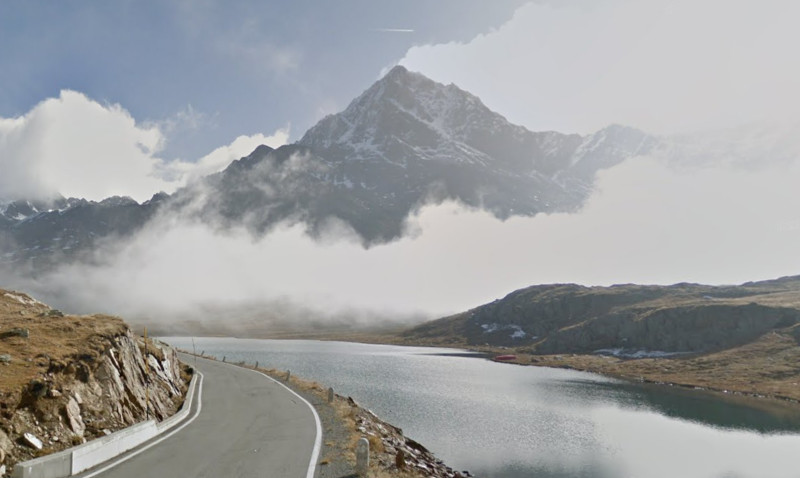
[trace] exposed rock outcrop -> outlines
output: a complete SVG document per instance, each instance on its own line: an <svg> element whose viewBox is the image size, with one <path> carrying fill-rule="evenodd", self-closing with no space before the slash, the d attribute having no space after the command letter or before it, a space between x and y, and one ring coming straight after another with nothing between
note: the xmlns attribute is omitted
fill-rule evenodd
<svg viewBox="0 0 800 478"><path fill-rule="evenodd" d="M23 294L0 290L0 333L22 329L30 332L25 336L15 333L3 335L0 339L0 353L12 357L10 361L0 364L0 453L4 460L0 460L10 471L14 463L72 446L150 418L162 420L172 415L182 404L189 376L186 370L182 370L174 350L163 344L150 340L146 343L118 318L103 316L73 316L51 313L52 309ZM41 448L25 439L26 433L41 441Z"/></svg>
<svg viewBox="0 0 800 478"><path fill-rule="evenodd" d="M367 437L370 443L370 460L371 466L389 472L407 472L413 475L435 478L466 478L472 476L468 471L461 471L455 470L445 464L442 460L438 459L425 447L412 439L405 436L402 430L382 420L370 411L359 406L353 399L348 397L347 402L353 411L354 418L358 432Z"/></svg>

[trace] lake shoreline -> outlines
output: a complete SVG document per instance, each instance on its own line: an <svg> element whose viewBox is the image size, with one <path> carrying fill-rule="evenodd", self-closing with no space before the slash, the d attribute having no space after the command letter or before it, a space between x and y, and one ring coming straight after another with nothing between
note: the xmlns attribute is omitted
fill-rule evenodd
<svg viewBox="0 0 800 478"><path fill-rule="evenodd" d="M605 355L569 354L551 354L545 355L531 354L523 347L499 347L470 345L463 342L433 340L428 342L407 339L398 334L364 333L320 333L310 334L296 333L279 337L265 336L259 338L281 340L299 339L417 347L445 347L462 349L490 360L499 355L512 354L518 357L513 360L496 361L505 364L566 369L587 372L623 380L716 393L726 396L739 396L788 404L793 407L800 407L800 348L794 338L779 333L771 333L751 343L730 349L711 353L652 358L623 358Z"/></svg>
<svg viewBox="0 0 800 478"><path fill-rule="evenodd" d="M465 470L460 471L448 466L423 445L404 435L402 429L383 420L370 410L359 405L352 397L339 395L323 384L294 375L289 371L261 367L243 362L227 362L232 365L255 370L267 375L305 397L317 410L324 427L323 442L323 451L317 466L317 476L321 478L356 475L356 442L361 437L367 438L370 444L370 476L393 478L429 477L434 478L473 478L472 474ZM216 356L196 354L190 351L180 350L185 354L220 361Z"/></svg>
<svg viewBox="0 0 800 478"><path fill-rule="evenodd" d="M551 364L519 355L521 363L538 367L506 367L483 347L484 360L468 360L464 349L374 345L340 341L165 337L166 341L184 349L195 349L231 362L273 368L278 379L285 379L287 369L293 378L300 377L318 382L318 393L330 386L345 400L336 402L346 406L349 395L365 406L358 416L369 418L368 408L433 450L445 462L479 475L505 478L583 476L591 470L605 470L601 476L682 476L702 478L710 475L697 469L722 471L726 463L747 477L761 476L754 469L788 470L775 477L790 478L793 465L788 458L800 439L800 409L793 403L646 382L633 377L614 378L579 370L569 362L581 360L581 356L553 356ZM664 436L670 436L685 460L677 463L660 454ZM329 449L330 461L354 448L348 445L345 452L338 444L348 441L335 439ZM617 363L617 358L592 357L599 363ZM731 462L727 458L730 448L742 447ZM661 475L646 474L656 462ZM718 445L710 448L697 445L711 440ZM356 421L355 429L375 430ZM392 453L383 460L391 466ZM566 468L575 475L563 475ZM498 349L508 355L513 350Z"/></svg>
<svg viewBox="0 0 800 478"><path fill-rule="evenodd" d="M750 344L714 353L672 357L629 359L603 355L562 354L536 355L508 349L484 347L466 347L471 350L487 353L503 354L514 353L518 359L504 362L527 366L539 366L583 371L625 380L717 393L728 396L735 395L756 399L780 402L796 407L800 404L800 348L793 339L779 334L770 334Z"/></svg>

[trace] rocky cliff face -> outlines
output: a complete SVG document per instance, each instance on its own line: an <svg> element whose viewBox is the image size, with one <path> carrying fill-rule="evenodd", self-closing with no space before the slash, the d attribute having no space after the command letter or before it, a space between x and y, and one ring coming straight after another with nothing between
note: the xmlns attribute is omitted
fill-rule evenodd
<svg viewBox="0 0 800 478"><path fill-rule="evenodd" d="M513 292L504 298L461 314L422 325L407 332L406 337L417 340L462 342L473 345L498 345L523 347L539 354L597 352L630 357L657 356L661 354L692 353L721 350L753 341L771 331L784 330L796 337L800 320L800 277L791 277L778 280L724 287L683 284L668 286L648 286L626 285L607 287L585 287L572 284L535 286Z"/></svg>
<svg viewBox="0 0 800 478"><path fill-rule="evenodd" d="M189 376L179 362L174 350L163 344L148 340L147 346L118 318L102 316L66 316L22 293L0 290L0 466L5 465L10 474L13 463L72 446L150 418L161 420L172 415L182 404Z"/></svg>

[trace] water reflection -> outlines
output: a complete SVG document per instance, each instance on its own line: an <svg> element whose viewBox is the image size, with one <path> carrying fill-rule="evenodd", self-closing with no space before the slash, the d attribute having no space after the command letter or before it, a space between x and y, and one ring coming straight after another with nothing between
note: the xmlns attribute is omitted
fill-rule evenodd
<svg viewBox="0 0 800 478"><path fill-rule="evenodd" d="M514 366L463 356L463 351L311 341L276 341L209 338L196 340L197 349L233 361L241 360L286 370L333 387L340 394L349 395L426 446L453 467L470 470L485 478L565 477L632 478L711 478L728 477L759 478L798 478L794 457L800 446L800 436L786 433L800 431L800 407L764 407L765 402L654 385L626 382L569 370ZM191 338L170 338L166 341L190 349Z"/></svg>
<svg viewBox="0 0 800 478"><path fill-rule="evenodd" d="M542 384L564 394L575 397L583 397L585 401L604 402L612 402L628 408L653 411L666 416L725 429L756 431L762 433L800 433L800 408L796 404L782 403L777 401L744 396L647 383L615 382L600 382L585 380L562 380Z"/></svg>

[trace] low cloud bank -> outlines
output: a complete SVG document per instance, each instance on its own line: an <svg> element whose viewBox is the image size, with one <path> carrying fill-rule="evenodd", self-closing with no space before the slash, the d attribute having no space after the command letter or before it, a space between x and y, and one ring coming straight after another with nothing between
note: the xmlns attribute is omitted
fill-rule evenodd
<svg viewBox="0 0 800 478"><path fill-rule="evenodd" d="M260 324L271 321L300 324L342 323L373 324L379 320L414 321L447 315L496 299L515 289L539 283L570 282L597 286L631 282L664 284L684 281L723 284L800 274L800 190L800 164L795 160L757 168L732 165L670 167L664 160L638 157L599 174L596 191L581 213L541 215L532 218L514 217L503 222L488 214L451 203L425 207L407 220L414 234L394 242L367 249L333 231L316 242L299 225L279 227L264 237L255 238L243 229L223 231L173 215L161 216L134 238L98 253L96 265L74 264L32 281L18 281L19 286L58 306L77 312L111 312L133 320L213 322Z"/></svg>

